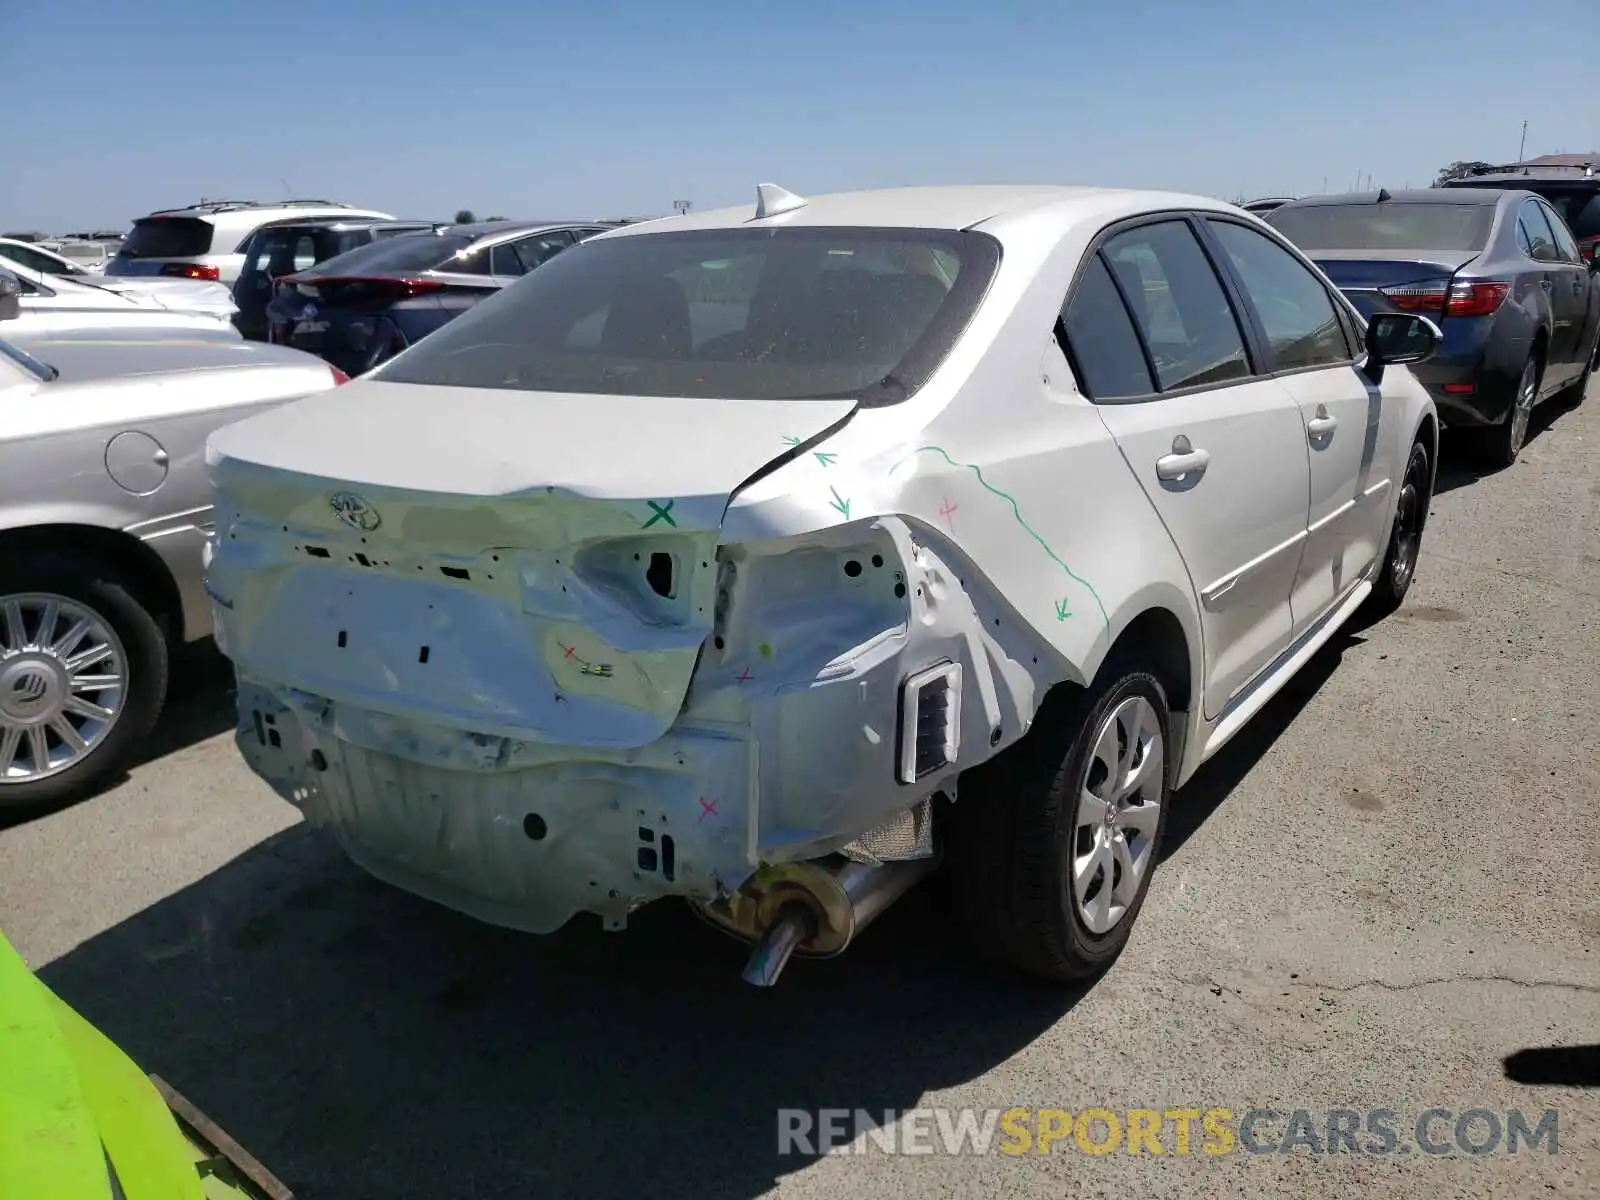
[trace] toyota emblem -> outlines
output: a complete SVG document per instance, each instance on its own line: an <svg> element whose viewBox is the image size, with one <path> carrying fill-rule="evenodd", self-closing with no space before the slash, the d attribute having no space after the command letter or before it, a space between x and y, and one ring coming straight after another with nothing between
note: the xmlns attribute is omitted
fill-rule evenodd
<svg viewBox="0 0 1600 1200"><path fill-rule="evenodd" d="M361 497L351 492L340 492L331 496L329 502L332 512L339 520L350 528L369 533L379 528L381 524L380 514Z"/></svg>

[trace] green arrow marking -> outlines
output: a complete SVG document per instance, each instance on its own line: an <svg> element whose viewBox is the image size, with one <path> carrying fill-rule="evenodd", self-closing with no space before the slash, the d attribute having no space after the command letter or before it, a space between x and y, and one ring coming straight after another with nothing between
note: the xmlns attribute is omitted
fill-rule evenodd
<svg viewBox="0 0 1600 1200"><path fill-rule="evenodd" d="M833 497L830 506L841 513L847 520L850 515L850 501L840 496L836 488L830 486L830 491Z"/></svg>
<svg viewBox="0 0 1600 1200"><path fill-rule="evenodd" d="M836 453L826 452L814 452L815 458L825 467L833 465L838 456Z"/></svg>
<svg viewBox="0 0 1600 1200"><path fill-rule="evenodd" d="M800 445L803 439L797 437L785 435L782 440L791 447Z"/></svg>
<svg viewBox="0 0 1600 1200"><path fill-rule="evenodd" d="M1062 599L1055 602L1055 613L1057 621L1064 621L1072 616L1067 599Z"/></svg>
<svg viewBox="0 0 1600 1200"><path fill-rule="evenodd" d="M647 501L648 506L652 511L653 515L642 524L641 528L648 528L658 521L663 521L668 525L676 528L676 522L670 511L675 504L675 500L669 500L663 505L653 501Z"/></svg>
<svg viewBox="0 0 1600 1200"><path fill-rule="evenodd" d="M956 461L942 446L926 445L912 450L900 463L920 453L932 453L941 457L952 467L970 471L981 487L1005 502L1009 507L1016 522L1039 546L1049 558L1075 582L1089 592L1107 625L1109 621L1103 602L1095 589L1086 579L1074 572L1049 544L1024 518L1015 498L989 482L978 465ZM1065 601L1057 604L1058 619L1065 620L1072 614L1064 611ZM898 462L889 468L891 473L899 466Z"/></svg>

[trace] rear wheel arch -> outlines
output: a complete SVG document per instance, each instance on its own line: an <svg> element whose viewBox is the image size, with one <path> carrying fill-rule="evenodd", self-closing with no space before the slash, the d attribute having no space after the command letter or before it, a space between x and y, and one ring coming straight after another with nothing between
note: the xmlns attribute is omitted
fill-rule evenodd
<svg viewBox="0 0 1600 1200"><path fill-rule="evenodd" d="M1060 731L1062 720L1088 689L1129 671L1147 671L1161 683L1173 719L1168 734L1172 752L1170 765L1175 783L1186 751L1187 734L1198 702L1197 682L1203 674L1198 633L1191 635L1171 604L1149 601L1113 625L1116 631L1105 654L1088 674L1088 686L1068 680L1056 683L1044 696L1033 723L1046 737L1051 730Z"/></svg>
<svg viewBox="0 0 1600 1200"><path fill-rule="evenodd" d="M122 531L98 526L69 524L27 526L0 531L0 555L33 552L68 551L95 559L114 569L133 595L159 624L170 643L178 644L184 636L182 602L177 582L160 556L141 540Z"/></svg>

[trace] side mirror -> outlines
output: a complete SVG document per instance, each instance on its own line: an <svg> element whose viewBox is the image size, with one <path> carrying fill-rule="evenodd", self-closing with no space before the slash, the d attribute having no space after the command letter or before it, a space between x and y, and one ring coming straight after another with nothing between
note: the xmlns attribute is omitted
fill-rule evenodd
<svg viewBox="0 0 1600 1200"><path fill-rule="evenodd" d="M1379 313L1369 319L1365 339L1366 359L1362 369L1373 383L1380 383L1386 365L1404 365L1425 361L1434 354L1442 340L1442 331L1429 319L1415 314L1395 313Z"/></svg>
<svg viewBox="0 0 1600 1200"><path fill-rule="evenodd" d="M21 285L15 278L8 275L0 275L0 321L16 319L21 315L20 300L22 293Z"/></svg>

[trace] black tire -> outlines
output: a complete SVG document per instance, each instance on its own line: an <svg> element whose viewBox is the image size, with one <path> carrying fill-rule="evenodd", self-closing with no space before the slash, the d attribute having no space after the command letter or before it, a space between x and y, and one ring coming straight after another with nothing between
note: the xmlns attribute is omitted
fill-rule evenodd
<svg viewBox="0 0 1600 1200"><path fill-rule="evenodd" d="M0 558L0 613L5 597L34 593L50 593L80 604L109 626L120 642L126 659L123 708L102 739L69 768L33 781L7 782L0 778L0 813L9 817L83 798L114 773L123 769L152 730L164 705L168 686L169 650L163 631L119 573L91 557L74 551L11 552ZM10 644L0 624L0 649ZM9 657L18 658L14 646Z"/></svg>
<svg viewBox="0 0 1600 1200"><path fill-rule="evenodd" d="M1414 579L1427 515L1432 498L1432 475L1430 452L1420 438L1412 445L1401 481L1394 522L1384 552L1384 558L1366 605L1369 614L1379 619L1399 609Z"/></svg>
<svg viewBox="0 0 1600 1200"><path fill-rule="evenodd" d="M1160 681L1137 667L1109 665L1100 672L1105 680L1082 692L1048 700L1025 740L964 780L949 829L950 886L958 915L976 949L985 956L1044 980L1062 982L1090 979L1107 969L1125 946L1153 877L1171 798L1172 763L1171 713ZM1161 801L1149 843L1139 842L1146 866L1121 918L1106 932L1092 931L1072 893L1072 856L1079 843L1079 801L1094 761L1094 740L1104 724L1124 703L1136 697L1146 701L1160 729L1163 769L1151 777Z"/></svg>
<svg viewBox="0 0 1600 1200"><path fill-rule="evenodd" d="M1531 423L1532 412L1537 403L1538 388L1542 378L1542 366L1537 355L1532 355L1525 363L1510 410L1502 424L1480 431L1480 453L1486 465L1494 469L1504 469L1514 464L1524 446ZM1532 392L1531 404L1526 396L1530 371Z"/></svg>

